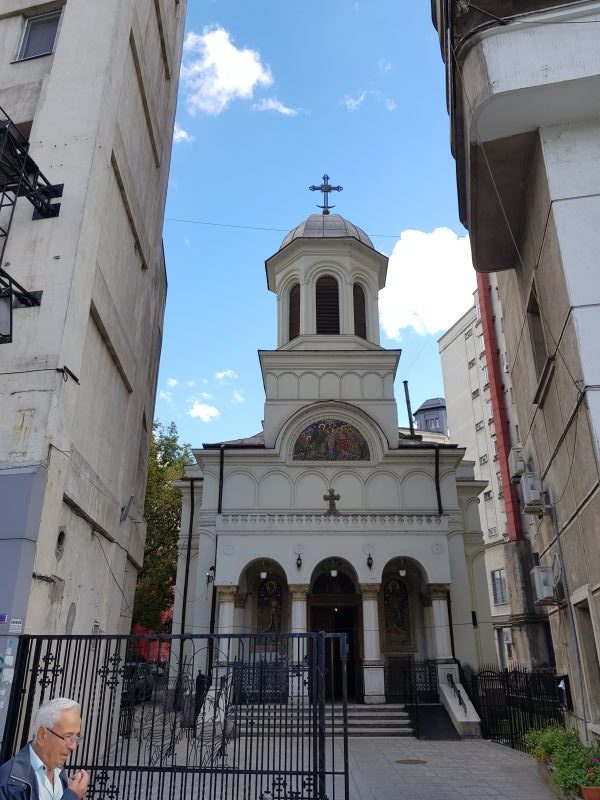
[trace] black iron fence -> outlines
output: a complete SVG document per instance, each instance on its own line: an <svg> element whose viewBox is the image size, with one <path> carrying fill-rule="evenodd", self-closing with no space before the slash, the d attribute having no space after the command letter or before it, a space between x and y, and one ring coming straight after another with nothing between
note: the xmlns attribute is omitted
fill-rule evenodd
<svg viewBox="0 0 600 800"><path fill-rule="evenodd" d="M415 659L411 657L393 657L388 659L385 669L385 685L386 703L404 704L409 715L415 735L419 736L420 707L426 703L439 703L439 698L437 666L433 661Z"/></svg>
<svg viewBox="0 0 600 800"><path fill-rule="evenodd" d="M500 670L492 668L487 668L473 674L471 681L471 699L481 719L482 736L520 750L524 750L523 737L527 730L540 729L552 724L564 725L564 710L557 685L556 677L551 670L532 670L520 667L510 669Z"/></svg>
<svg viewBox="0 0 600 800"><path fill-rule="evenodd" d="M9 758L30 740L36 707L53 697L66 696L78 700L82 708L82 738L68 769L86 768L92 776L87 796L92 800L166 799L186 797L235 800L348 800L346 649L344 634L311 633L269 636L251 635L210 635L159 637L113 636L19 636L11 695L2 745L2 761ZM335 668L337 692L327 691L327 676ZM333 714L333 694L338 702Z"/></svg>

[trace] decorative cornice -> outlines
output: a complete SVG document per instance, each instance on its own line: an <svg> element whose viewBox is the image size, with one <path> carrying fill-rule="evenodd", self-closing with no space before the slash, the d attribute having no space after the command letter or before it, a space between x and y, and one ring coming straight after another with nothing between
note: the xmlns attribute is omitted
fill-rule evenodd
<svg viewBox="0 0 600 800"><path fill-rule="evenodd" d="M362 513L341 513L337 516L326 516L322 513L304 513L251 512L247 513L228 513L220 515L217 519L218 532L239 532L243 531L278 532L284 533L293 531L314 532L328 531L359 532L388 531L392 532L420 530L426 532L438 533L447 532L448 528L447 517L434 514L404 514L368 512Z"/></svg>

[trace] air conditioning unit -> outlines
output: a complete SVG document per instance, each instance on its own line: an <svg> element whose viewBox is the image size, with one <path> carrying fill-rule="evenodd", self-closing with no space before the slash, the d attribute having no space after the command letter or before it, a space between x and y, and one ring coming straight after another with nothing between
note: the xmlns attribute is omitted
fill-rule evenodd
<svg viewBox="0 0 600 800"><path fill-rule="evenodd" d="M545 499L540 477L538 473L528 472L522 474L520 483L522 492L523 502L523 509L525 513L536 514L543 512L546 506Z"/></svg>
<svg viewBox="0 0 600 800"><path fill-rule="evenodd" d="M512 483L513 482L518 483L521 477L526 470L526 464L522 448L520 447L514 447L510 450L509 457L509 470Z"/></svg>
<svg viewBox="0 0 600 800"><path fill-rule="evenodd" d="M512 629L510 628L503 628L503 635L504 643L507 645L512 645L513 643L512 633Z"/></svg>
<svg viewBox="0 0 600 800"><path fill-rule="evenodd" d="M531 571L531 576L533 585L535 602L544 605L556 603L556 596L554 575L551 566L535 566Z"/></svg>

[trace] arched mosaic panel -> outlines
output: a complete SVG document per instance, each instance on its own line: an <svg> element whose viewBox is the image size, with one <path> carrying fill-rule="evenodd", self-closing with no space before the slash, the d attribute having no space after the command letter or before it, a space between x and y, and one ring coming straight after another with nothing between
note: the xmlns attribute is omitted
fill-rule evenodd
<svg viewBox="0 0 600 800"><path fill-rule="evenodd" d="M396 578L392 578L385 581L383 594L386 650L396 650L410 648L413 644L408 593L406 584Z"/></svg>
<svg viewBox="0 0 600 800"><path fill-rule="evenodd" d="M293 454L293 460L353 461L368 460L370 456L368 445L364 437L353 425L339 419L327 418L312 423L300 433L295 443Z"/></svg>

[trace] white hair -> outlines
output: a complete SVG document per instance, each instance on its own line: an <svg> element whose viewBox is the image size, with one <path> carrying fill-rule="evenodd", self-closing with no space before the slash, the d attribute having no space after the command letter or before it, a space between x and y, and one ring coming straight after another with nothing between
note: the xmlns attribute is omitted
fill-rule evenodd
<svg viewBox="0 0 600 800"><path fill-rule="evenodd" d="M59 697L51 700L41 705L38 709L35 717L34 726L35 733L40 727L53 728L59 719L61 712L74 708L80 713L80 706L78 702L69 698Z"/></svg>

